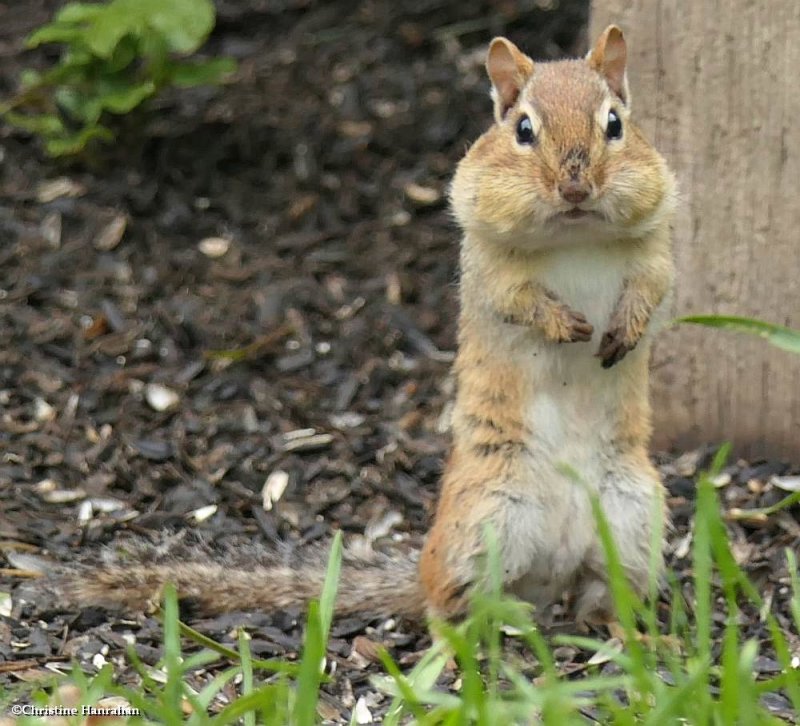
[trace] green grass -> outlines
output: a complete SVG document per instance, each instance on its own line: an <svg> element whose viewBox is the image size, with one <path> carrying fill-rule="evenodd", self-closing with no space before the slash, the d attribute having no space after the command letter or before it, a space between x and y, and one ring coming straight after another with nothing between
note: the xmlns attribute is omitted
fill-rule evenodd
<svg viewBox="0 0 800 726"><path fill-rule="evenodd" d="M489 537L487 589L474 597L470 617L458 626L436 623L437 642L410 671L404 672L386 651L381 654L385 675L375 677L372 684L393 699L384 724L418 723L427 725L540 723L560 726L598 722L612 724L783 724L762 705L763 695L780 691L800 714L800 670L794 667L789 642L800 633L800 586L794 554L787 552L792 591L793 635L784 632L732 555L712 478L720 469L726 452L720 453L711 472L699 479L693 542L691 592L682 591L673 583L671 597L646 603L639 600L624 577L611 532L600 508L596 507L599 532L605 546L614 599L627 644L622 648L589 637L563 636L546 639L533 623L529 607L500 593L497 551ZM155 670L142 665L131 648L129 658L142 681L137 689L116 684L109 665L90 678L75 668L70 680L80 688L83 703L93 703L105 695L122 696L143 714L130 722L209 724L318 724L317 707L320 688L325 677L324 660L341 558L341 539L335 538L322 599L309 607L303 651L299 663L257 660L250 655L247 634L241 632L236 652L210 641L180 623L174 590L165 592L163 660ZM753 674L760 643L746 639L741 625L744 612L763 621L782 672L765 680ZM560 672L554 650L561 645L583 650L597 662L572 678ZM187 674L222 659L231 663L197 693L188 686ZM457 661L460 689L447 689L436 685L452 658ZM236 697L223 707L210 708L222 688L235 684ZM204 647L188 656L182 652L182 637ZM38 703L48 702L48 692L36 693ZM724 618L721 638L715 619ZM21 723L47 723L24 718Z"/></svg>
<svg viewBox="0 0 800 726"><path fill-rule="evenodd" d="M776 347L800 355L800 331L783 326L747 317L716 315L694 315L679 318L673 322L700 325L708 327L724 329L750 334L760 337Z"/></svg>

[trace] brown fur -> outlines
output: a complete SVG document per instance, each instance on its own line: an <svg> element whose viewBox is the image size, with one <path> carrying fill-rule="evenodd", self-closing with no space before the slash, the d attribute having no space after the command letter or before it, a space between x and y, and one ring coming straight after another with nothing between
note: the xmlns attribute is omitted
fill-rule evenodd
<svg viewBox="0 0 800 726"><path fill-rule="evenodd" d="M639 587L649 554L650 539L625 532L628 527L650 531L642 513L650 500L657 517L662 497L658 476L646 455L651 428L648 395L648 341L642 345L652 315L664 300L672 281L669 230L673 181L665 163L630 121L624 42L618 28L605 31L588 60L528 64L504 41L495 43L516 63L519 89L495 88L497 123L476 142L458 168L452 191L453 208L466 235L462 249L462 305L457 398L453 419L455 450L447 465L439 508L421 559L421 572L432 613L450 615L464 605L463 586L475 578L477 559L482 550L482 525L489 523L497 529L502 553L507 554L506 582L513 590L520 575L515 559L528 557L513 538L531 536L526 528L518 532L513 518L529 519L543 530L533 549L543 560L557 560L561 522L536 519L540 510L556 512L576 495L555 485L553 468L535 462L551 453L540 449L549 438L525 412L536 409L538 400L559 400L558 385L584 387L587 405L592 397L592 379L571 378L566 370L561 381L552 382L550 345L581 343L593 337L593 309L577 310L546 282L558 236L549 232L551 219L569 206L559 195L564 181L575 180L590 190L592 207L610 226L597 239L626 259L624 276L613 311L599 337L596 391L608 386L601 367L619 366L617 395L604 412L609 432L605 450L593 452L600 462L609 457L620 477L608 499L619 527L623 561ZM609 609L601 553L595 544L575 571L540 575L543 590L558 583L575 588L579 618L606 614ZM598 119L598 109L613 108L623 122L624 138L608 143ZM516 141L515 127L523 114L533 120L536 143L525 147ZM530 343L517 333L521 343L507 345L502 323L532 330ZM567 525L592 531L595 524L584 508ZM527 347L546 360L512 361L515 349ZM501 390L509 384L510 397L480 395L490 380ZM619 506L619 493L630 487L630 523ZM563 413L563 424L580 430L579 411ZM495 58L489 53L488 73L496 85ZM485 445L473 445L479 436Z"/></svg>
<svg viewBox="0 0 800 726"><path fill-rule="evenodd" d="M309 546L297 551L279 551L244 542L214 550L198 538L173 536L154 544L140 538L125 540L102 552L100 558L68 567L57 574L56 583L67 602L89 603L133 611L150 611L160 602L163 588L168 581L174 583L180 598L198 611L207 614L244 610L272 611L305 605L311 599L319 598L325 577L329 554L327 547ZM425 612L424 596L416 578L417 556L386 555L366 547L345 549L336 608L338 615L368 612L378 616L398 615L420 620Z"/></svg>

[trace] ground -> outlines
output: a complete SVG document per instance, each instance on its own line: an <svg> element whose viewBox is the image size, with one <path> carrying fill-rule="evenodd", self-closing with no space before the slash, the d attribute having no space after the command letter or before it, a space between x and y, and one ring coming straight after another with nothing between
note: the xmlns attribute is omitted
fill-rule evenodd
<svg viewBox="0 0 800 726"><path fill-rule="evenodd" d="M430 518L448 442L445 421L456 314L457 232L446 210L446 186L459 156L492 119L482 64L486 41L503 32L539 58L582 52L587 3L351 0L220 0L218 26L206 50L235 57L240 69L227 86L169 93L145 112L117 124L118 143L74 165L47 161L34 140L0 126L0 544L7 556L0 592L11 594L11 615L0 622L0 680L15 689L77 659L90 671L108 660L119 664L128 639L146 664L159 658L160 631L156 619L65 609L56 602L30 602L24 554L69 558L113 539L121 530L139 533L192 527L211 541L240 537L299 545L328 538L334 530L417 546ZM322 701L328 719L347 719L355 698L364 695L376 715L386 706L366 679L375 670L373 641L386 644L401 664L411 664L430 641L423 631L405 624L354 619L336 622L329 652L338 670ZM730 516L734 551L785 624L787 581L782 548L798 546L797 510L766 518ZM666 478L675 530L670 535L669 563L689 599L691 517L696 473L709 462L715 441L699 451L657 455ZM25 53L22 38L62 3L45 0L0 4L0 96L14 92L21 67L47 64L48 52ZM797 484L790 462L732 462L718 482L727 509L769 506ZM256 656L296 655L302 633L300 613L248 613L192 622L201 631L227 642L235 625L246 623ZM563 647L558 655L565 672L583 672L587 654ZM778 668L767 651L757 665L766 676ZM763 641L764 625L756 618L746 633ZM774 712L788 714L789 705L775 695Z"/></svg>

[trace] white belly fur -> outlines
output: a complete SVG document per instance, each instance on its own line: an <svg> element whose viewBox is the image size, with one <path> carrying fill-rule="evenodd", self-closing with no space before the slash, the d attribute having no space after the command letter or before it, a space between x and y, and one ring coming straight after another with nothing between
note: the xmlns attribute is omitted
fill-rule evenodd
<svg viewBox="0 0 800 726"><path fill-rule="evenodd" d="M594 328L591 342L553 344L533 335L516 335L510 353L529 378L527 388L532 392L524 413L533 438L530 446L534 456L532 464L541 476L543 466L553 475L558 475L562 464L569 466L594 489L609 465L606 454L620 401L619 387L625 374L626 359L610 369L603 369L596 353L619 297L627 269L629 255L618 246L599 245L590 247L568 247L552 251L537 270L537 278L567 305L585 315Z"/></svg>
<svg viewBox="0 0 800 726"><path fill-rule="evenodd" d="M501 332L496 343L508 349L495 351L513 358L528 380L525 388L531 392L525 408L526 423L531 433L527 470L518 484L523 499L507 521L509 531L506 567L521 576L515 588L517 594L542 606L553 600L585 561L587 554L597 543L589 498L583 485L597 492L602 481L621 464L614 460L610 444L620 398L618 389L626 367L626 359L606 371L595 354L619 297L626 272L627 257L618 248L599 246L591 248L570 247L552 252L544 266L537 265L537 279L568 305L585 315L594 328L591 342L554 344L518 328ZM579 484L564 467L578 475Z"/></svg>

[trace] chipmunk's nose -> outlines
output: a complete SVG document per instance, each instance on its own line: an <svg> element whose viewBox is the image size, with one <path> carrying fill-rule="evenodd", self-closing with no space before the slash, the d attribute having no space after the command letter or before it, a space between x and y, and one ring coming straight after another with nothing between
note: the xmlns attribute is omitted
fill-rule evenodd
<svg viewBox="0 0 800 726"><path fill-rule="evenodd" d="M573 204L579 204L584 201L589 197L590 191L588 184L582 180L572 178L560 182L558 186L559 192L563 199Z"/></svg>

